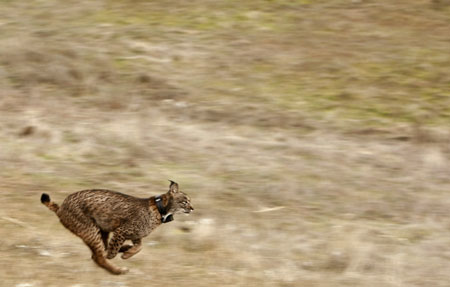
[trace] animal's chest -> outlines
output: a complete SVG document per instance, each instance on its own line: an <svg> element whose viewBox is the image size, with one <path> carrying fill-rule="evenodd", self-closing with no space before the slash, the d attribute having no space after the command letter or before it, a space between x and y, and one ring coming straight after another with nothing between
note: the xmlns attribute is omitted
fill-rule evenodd
<svg viewBox="0 0 450 287"><path fill-rule="evenodd" d="M152 216L149 214L140 214L135 218L133 218L132 223L131 221L128 230L128 237L130 237L130 239L137 239L142 238L150 234L157 226L152 219Z"/></svg>

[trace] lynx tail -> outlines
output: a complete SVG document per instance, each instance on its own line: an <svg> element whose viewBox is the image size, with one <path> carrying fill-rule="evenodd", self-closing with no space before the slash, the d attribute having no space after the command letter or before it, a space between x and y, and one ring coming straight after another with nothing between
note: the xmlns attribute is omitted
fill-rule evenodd
<svg viewBox="0 0 450 287"><path fill-rule="evenodd" d="M50 196L48 194L44 193L41 196L41 202L46 206L52 211L56 213L57 212L59 208L58 204L55 203L50 200Z"/></svg>

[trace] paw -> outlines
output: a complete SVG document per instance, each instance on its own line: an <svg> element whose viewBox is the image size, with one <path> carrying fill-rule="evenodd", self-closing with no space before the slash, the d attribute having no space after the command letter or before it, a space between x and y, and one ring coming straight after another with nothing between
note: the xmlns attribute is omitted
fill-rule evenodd
<svg viewBox="0 0 450 287"><path fill-rule="evenodd" d="M139 252L142 248L142 246L140 245L136 245L131 249L130 249L122 254L121 258L123 259L127 259L133 256Z"/></svg>
<svg viewBox="0 0 450 287"><path fill-rule="evenodd" d="M121 267L120 269L119 267L119 273L117 274L125 274L129 272L129 269L125 267Z"/></svg>
<svg viewBox="0 0 450 287"><path fill-rule="evenodd" d="M121 258L125 260L133 256L135 253L129 252L124 252L121 257Z"/></svg>
<svg viewBox="0 0 450 287"><path fill-rule="evenodd" d="M115 268L108 270L112 273L116 275L120 275L125 274L129 272L129 269L125 267L118 267L114 266L114 267Z"/></svg>

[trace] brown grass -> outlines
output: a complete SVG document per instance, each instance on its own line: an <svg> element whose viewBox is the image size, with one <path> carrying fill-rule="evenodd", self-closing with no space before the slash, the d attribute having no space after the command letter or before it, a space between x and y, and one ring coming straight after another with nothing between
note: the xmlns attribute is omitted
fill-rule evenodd
<svg viewBox="0 0 450 287"><path fill-rule="evenodd" d="M450 11L447 1L306 1L210 1L206 0L184 1L0 1L0 162L0 218L1 286L161 286L194 284L198 286L449 286L448 271L450 236L449 222L450 116ZM59 203L71 192L92 187L109 188L142 197L165 192L169 178L177 181L192 198L197 212L162 227L145 239L143 252L126 262L115 258L117 264L133 269L127 276L112 276L95 266L85 245L61 226L55 216L39 203L40 192L46 191Z"/></svg>

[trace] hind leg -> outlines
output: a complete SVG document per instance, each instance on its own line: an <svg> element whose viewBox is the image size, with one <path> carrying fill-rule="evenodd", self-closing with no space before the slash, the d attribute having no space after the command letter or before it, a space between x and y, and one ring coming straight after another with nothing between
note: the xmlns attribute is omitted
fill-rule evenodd
<svg viewBox="0 0 450 287"><path fill-rule="evenodd" d="M107 232L102 230L100 231L101 233L102 240L104 244L104 248L106 252L106 249L107 251L108 245L109 232Z"/></svg>
<svg viewBox="0 0 450 287"><path fill-rule="evenodd" d="M84 217L81 213L71 212L70 216L61 216L60 219L61 223L68 229L83 240L86 245L91 249L92 253L92 258L96 264L110 272L114 274L123 274L129 271L127 268L121 268L116 266L107 260L105 256L105 238L108 238L102 232L99 227L94 224L91 220Z"/></svg>
<svg viewBox="0 0 450 287"><path fill-rule="evenodd" d="M103 238L100 230L96 227L88 231L90 235L80 236L86 244L91 249L92 253L92 258L96 264L110 272L114 274L123 274L129 271L127 268L123 268L113 265L105 256L105 250Z"/></svg>

